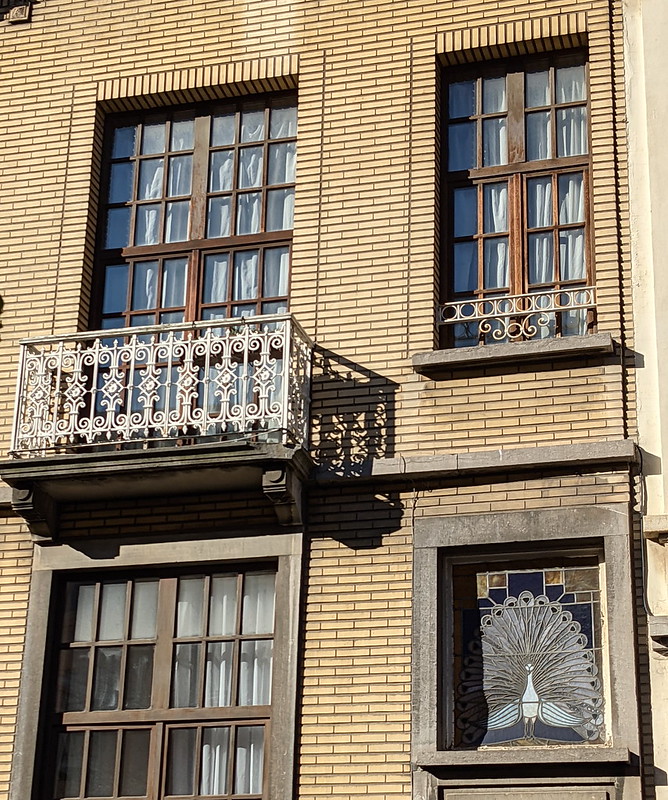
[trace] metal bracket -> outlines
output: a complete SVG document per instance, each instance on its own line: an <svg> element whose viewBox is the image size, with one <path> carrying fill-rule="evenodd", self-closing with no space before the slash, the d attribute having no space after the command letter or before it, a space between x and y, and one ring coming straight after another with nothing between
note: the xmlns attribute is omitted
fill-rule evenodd
<svg viewBox="0 0 668 800"><path fill-rule="evenodd" d="M298 524L302 522L301 504L302 498L302 487L301 482L294 472L285 467L264 470L262 478L262 489L265 496L273 505L279 524L284 525Z"/></svg>

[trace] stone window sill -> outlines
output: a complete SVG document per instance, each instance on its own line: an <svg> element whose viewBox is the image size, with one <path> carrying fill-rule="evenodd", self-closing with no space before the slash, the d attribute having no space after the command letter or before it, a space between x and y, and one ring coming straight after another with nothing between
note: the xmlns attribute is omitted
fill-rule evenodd
<svg viewBox="0 0 668 800"><path fill-rule="evenodd" d="M516 364L537 361L548 361L578 357L593 357L613 353L614 343L610 333L598 333L589 335L495 344L421 352L414 354L412 358L413 369L418 373L432 379L446 378L455 370L472 368L491 367L511 363Z"/></svg>

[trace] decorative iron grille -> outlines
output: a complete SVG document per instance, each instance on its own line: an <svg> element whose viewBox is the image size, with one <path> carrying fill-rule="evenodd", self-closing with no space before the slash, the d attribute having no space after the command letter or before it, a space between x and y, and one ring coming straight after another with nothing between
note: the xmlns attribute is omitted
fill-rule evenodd
<svg viewBox="0 0 668 800"><path fill-rule="evenodd" d="M205 440L232 440L251 439L306 446L308 438L312 342L290 314L119 329L28 339L22 345L11 456L28 457L100 447L147 444L165 441L177 444Z"/></svg>
<svg viewBox="0 0 668 800"><path fill-rule="evenodd" d="M523 339L546 338L559 334L564 335L583 334L588 330L587 312L596 310L596 287L589 286L474 299L445 303L438 308L438 324L443 325L457 325L467 330L467 335L456 337L467 340L482 337L483 341L511 341Z"/></svg>

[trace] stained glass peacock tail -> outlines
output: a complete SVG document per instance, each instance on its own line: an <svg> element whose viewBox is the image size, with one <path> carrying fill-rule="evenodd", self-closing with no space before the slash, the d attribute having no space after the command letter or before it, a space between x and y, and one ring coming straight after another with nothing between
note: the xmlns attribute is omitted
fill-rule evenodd
<svg viewBox="0 0 668 800"><path fill-rule="evenodd" d="M603 695L599 673L595 615L598 604L598 593L591 584L593 569L586 568L579 573L589 573L590 591L571 592L565 591L565 581L574 582L569 570L495 572L496 586L478 598L479 629L466 633L466 626L461 627L465 638L456 709L460 745L591 743L603 741ZM547 583L549 576L561 576L561 583ZM532 587L514 593L522 585ZM536 585L540 578L543 586Z"/></svg>

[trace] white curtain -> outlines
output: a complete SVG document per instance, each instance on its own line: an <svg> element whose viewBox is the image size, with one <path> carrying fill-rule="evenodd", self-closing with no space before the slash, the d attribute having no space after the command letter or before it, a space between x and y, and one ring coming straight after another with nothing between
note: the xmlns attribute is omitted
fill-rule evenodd
<svg viewBox="0 0 668 800"><path fill-rule="evenodd" d="M507 136L507 126L505 117L489 119L483 120L483 164L486 166L492 166L506 164L508 159Z"/></svg>
<svg viewBox="0 0 668 800"><path fill-rule="evenodd" d="M233 642L212 642L207 647L205 686L205 707L219 707L231 705L231 688L233 653Z"/></svg>
<svg viewBox="0 0 668 800"><path fill-rule="evenodd" d="M259 187L262 183L263 155L263 149L260 147L247 147L240 150L239 167L239 175L238 182L239 188L248 188Z"/></svg>
<svg viewBox="0 0 668 800"><path fill-rule="evenodd" d="M166 308L183 306L185 302L185 284L187 263L186 259L170 259L164 262L163 273L162 306Z"/></svg>
<svg viewBox="0 0 668 800"><path fill-rule="evenodd" d="M268 191L267 223L266 227L268 231L281 230L288 230L293 227L294 213L294 189L277 189Z"/></svg>
<svg viewBox="0 0 668 800"><path fill-rule="evenodd" d="M232 189L233 169L233 151L229 150L214 152L211 157L210 178L210 191L214 192L221 191L228 191Z"/></svg>
<svg viewBox="0 0 668 800"><path fill-rule="evenodd" d="M163 169L163 159L149 159L141 162L138 197L140 199L159 199L162 195Z"/></svg>
<svg viewBox="0 0 668 800"><path fill-rule="evenodd" d="M132 310L140 310L144 309L155 308L157 304L157 280L158 266L157 262L137 262L134 267L132 305Z"/></svg>
<svg viewBox="0 0 668 800"><path fill-rule="evenodd" d="M200 794L207 796L227 794L227 772L229 737L229 727L213 727L203 729L200 790Z"/></svg>
<svg viewBox="0 0 668 800"><path fill-rule="evenodd" d="M294 142L270 145L269 149L268 180L268 184L292 183L295 179L296 151L296 147Z"/></svg>
<svg viewBox="0 0 668 800"><path fill-rule="evenodd" d="M203 594L204 587L202 578L184 578L179 581L179 588L177 604L177 637L192 636L198 636L203 634L202 626Z"/></svg>
<svg viewBox="0 0 668 800"><path fill-rule="evenodd" d="M270 134L270 138L275 139L296 136L297 130L297 110L295 106L288 106L283 108L279 107L271 109Z"/></svg>
<svg viewBox="0 0 668 800"><path fill-rule="evenodd" d="M235 794L260 794L262 790L263 756L264 744L264 728L259 726L247 726L237 728L236 757L236 769Z"/></svg>
<svg viewBox="0 0 668 800"><path fill-rule="evenodd" d="M209 202L209 206L207 226L207 236L211 238L230 236L231 212L231 201L229 197L212 197Z"/></svg>
<svg viewBox="0 0 668 800"><path fill-rule="evenodd" d="M242 624L242 634L265 634L273 632L274 616L275 578L274 573L258 574L247 574L244 582Z"/></svg>
<svg viewBox="0 0 668 800"><path fill-rule="evenodd" d="M588 151L586 109L580 105L579 107L569 108L557 111L557 148L558 156L561 157L584 154Z"/></svg>
<svg viewBox="0 0 668 800"><path fill-rule="evenodd" d="M237 234L240 235L258 233L260 229L261 209L261 194L256 192L240 194L238 197L237 222Z"/></svg>
<svg viewBox="0 0 668 800"><path fill-rule="evenodd" d="M271 701L271 691L273 652L273 642L268 640L242 642L240 654L241 658L240 664L239 687L239 705L269 705Z"/></svg>
<svg viewBox="0 0 668 800"><path fill-rule="evenodd" d="M265 250L264 263L264 280L263 284L264 288L263 295L266 297L277 297L287 294L288 284L289 252L287 248L273 248Z"/></svg>
<svg viewBox="0 0 668 800"><path fill-rule="evenodd" d="M159 233L160 209L160 205L142 205L137 207L137 222L135 236L135 245L146 245L158 243Z"/></svg>
<svg viewBox="0 0 668 800"><path fill-rule="evenodd" d="M554 280L553 259L553 235L550 231L545 233L529 234L528 240L529 250L529 284L549 283ZM553 202L552 181L551 177L532 179L527 182L528 202L528 220L529 228L536 228L549 227L553 225Z"/></svg>
<svg viewBox="0 0 668 800"><path fill-rule="evenodd" d="M192 171L192 156L186 155L184 156L172 157L170 161L168 191L168 196L172 197L186 195L190 194L191 189Z"/></svg>
<svg viewBox="0 0 668 800"><path fill-rule="evenodd" d="M526 126L527 124L527 160L538 160L552 157L552 144L550 132L550 112L534 112L527 115Z"/></svg>
<svg viewBox="0 0 668 800"><path fill-rule="evenodd" d="M508 236L502 236L486 239L484 245L484 288L502 288L508 286ZM507 183L485 184L483 199L483 220L485 233L503 233L508 231L508 194Z"/></svg>
<svg viewBox="0 0 668 800"><path fill-rule="evenodd" d="M167 209L165 233L165 242L185 241L188 237L188 227L190 202L187 201L167 203Z"/></svg>
<svg viewBox="0 0 668 800"><path fill-rule="evenodd" d="M233 286L233 300L240 300L255 299L258 295L258 262L259 256L258 251L243 251L235 254L234 263Z"/></svg>

